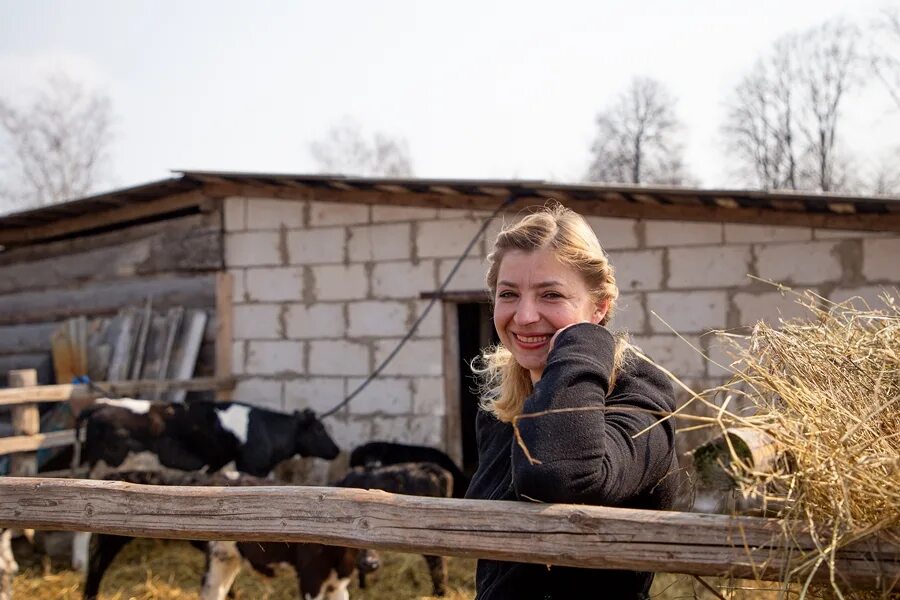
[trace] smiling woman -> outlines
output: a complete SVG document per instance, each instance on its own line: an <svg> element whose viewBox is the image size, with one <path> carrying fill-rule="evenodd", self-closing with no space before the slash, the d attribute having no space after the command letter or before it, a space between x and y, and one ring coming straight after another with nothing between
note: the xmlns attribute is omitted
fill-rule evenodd
<svg viewBox="0 0 900 600"><path fill-rule="evenodd" d="M548 206L500 232L494 244L486 279L494 302L494 323L502 345L485 352L476 371L482 377L482 401L476 424L479 464L467 493L467 498L596 504L651 509L671 508L676 489L673 421L657 422L660 414L675 410L672 387L662 371L627 351L627 344L607 329L618 294L614 272L596 236L581 216L559 205ZM653 573L569 568L480 560L477 569L477 600L509 598L546 599L577 597L636 599L647 598ZM514 427L518 427L521 444L516 443Z"/></svg>

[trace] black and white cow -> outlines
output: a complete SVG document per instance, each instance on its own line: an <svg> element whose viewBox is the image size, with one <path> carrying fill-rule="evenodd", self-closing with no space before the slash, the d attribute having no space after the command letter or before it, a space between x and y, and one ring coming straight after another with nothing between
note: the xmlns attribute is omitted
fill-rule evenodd
<svg viewBox="0 0 900 600"><path fill-rule="evenodd" d="M441 466L433 463L404 463L374 467L359 466L351 468L345 476L333 484L340 487L370 489L377 489L393 493L419 496L448 498L452 496L453 476ZM444 596L447 590L448 578L446 559L440 556L424 555L432 581L434 596ZM360 568L359 577L360 588L365 588L365 571Z"/></svg>
<svg viewBox="0 0 900 600"><path fill-rule="evenodd" d="M374 441L357 447L351 452L350 461L350 467L362 466L373 467L403 463L433 463L440 466L451 474L453 479L452 492L452 497L463 498L469 483L469 479L449 456L443 452L433 447L401 444L392 442Z"/></svg>
<svg viewBox="0 0 900 600"><path fill-rule="evenodd" d="M339 449L313 411L308 409L287 414L234 402L223 403L199 401L186 404L127 399L101 399L78 415L76 426L78 430L87 425L82 457L92 468L101 461L112 467L119 467L130 453L149 451L157 456L161 465L168 468L189 471L205 468L214 472L233 461L238 471L258 476L266 476L277 463L297 455L318 457L330 460L338 455Z"/></svg>
<svg viewBox="0 0 900 600"><path fill-rule="evenodd" d="M206 551L206 566L200 596L202 600L225 600L244 561L264 575L274 576L274 565L286 563L295 569L301 598L309 600L348 600L350 576L359 568L360 573L373 571L379 567L378 555L375 551L310 543L252 542L215 541L211 542L191 542L198 548ZM235 473L162 473L146 471L126 471L107 474L106 479L149 485L212 486L240 486L273 485L271 480ZM106 571L120 551L134 537L98 534L92 540L84 589L84 599L91 600L97 598L101 581Z"/></svg>

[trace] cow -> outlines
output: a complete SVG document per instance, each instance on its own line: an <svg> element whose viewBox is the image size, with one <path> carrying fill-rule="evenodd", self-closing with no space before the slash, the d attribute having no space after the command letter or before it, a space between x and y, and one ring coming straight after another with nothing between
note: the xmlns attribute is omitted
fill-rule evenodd
<svg viewBox="0 0 900 600"><path fill-rule="evenodd" d="M402 463L377 467L356 466L351 468L345 476L333 484L340 487L370 489L377 489L393 493L422 496L447 498L452 496L453 476L439 464L425 463ZM446 558L438 556L423 555L429 568L434 596L443 596L447 593L448 577ZM365 588L365 571L360 568L359 575L360 588Z"/></svg>
<svg viewBox="0 0 900 600"><path fill-rule="evenodd" d="M286 414L235 402L224 403L197 401L187 404L128 399L101 399L78 415L75 426L78 431L86 424L86 437L83 450L84 459L92 468L102 460L109 466L119 467L130 453L149 451L157 456L161 465L168 468L189 471L204 469L215 472L233 461L238 471L262 477L268 474L276 464L295 455L314 456L330 460L338 456L339 448L311 409Z"/></svg>
<svg viewBox="0 0 900 600"><path fill-rule="evenodd" d="M200 596L202 600L222 600L226 598L243 562L247 562L257 571L268 576L274 576L273 566L284 562L295 568L301 598L321 600L345 600L349 598L348 587L353 571L370 572L379 567L379 559L375 551L310 543L252 542L215 541L211 542L191 542L206 553L206 564ZM240 486L273 485L271 480L233 472L212 474L139 471L109 473L105 479L150 485L213 486ZM92 540L84 589L84 599L91 600L97 598L103 575L119 552L133 537L104 534L96 534Z"/></svg>
<svg viewBox="0 0 900 600"><path fill-rule="evenodd" d="M390 442L374 441L354 448L350 457L350 467L362 466L373 467L402 463L421 462L435 463L453 475L452 498L463 498L469 483L469 479L449 456L438 449L426 446L408 445Z"/></svg>

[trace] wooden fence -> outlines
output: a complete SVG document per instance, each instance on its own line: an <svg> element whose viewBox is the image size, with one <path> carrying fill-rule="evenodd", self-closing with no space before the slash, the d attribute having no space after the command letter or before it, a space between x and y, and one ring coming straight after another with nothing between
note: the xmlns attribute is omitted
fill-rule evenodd
<svg viewBox="0 0 900 600"><path fill-rule="evenodd" d="M135 536L180 539L313 542L420 553L595 568L614 568L748 578L776 581L809 579L824 582L832 578L829 561L839 582L860 589L900 590L900 532L861 539L822 560L819 550L828 543L813 537L809 529L791 527L790 539L784 534L784 523L775 519L585 506L426 498L390 494L385 492L302 486L242 487L163 487L108 481L11 476L0 479L0 527L99 532ZM12 406L17 435L0 439L0 454L13 454L18 474L33 474L37 468L32 453L39 449L73 443L74 431L39 433L36 402L89 401L98 394L85 385L32 386L27 378L12 374L10 381L18 386L0 391L0 406ZM166 383L166 388L193 390L228 389L233 383L229 379L200 379ZM114 393L129 393L158 386L159 381L103 383L101 387Z"/></svg>

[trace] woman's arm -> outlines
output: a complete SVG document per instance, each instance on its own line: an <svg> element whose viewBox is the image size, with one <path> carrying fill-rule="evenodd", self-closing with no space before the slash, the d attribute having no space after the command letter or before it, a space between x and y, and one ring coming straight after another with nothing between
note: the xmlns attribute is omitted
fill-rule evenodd
<svg viewBox="0 0 900 600"><path fill-rule="evenodd" d="M674 450L674 433L671 421L654 427L636 438L632 436L655 422L660 417L647 411L674 411L674 398L670 383L660 371L637 357L617 374L614 391L608 393L615 352L615 337L604 327L587 323L573 326L561 332L550 353L541 379L526 402L518 425L522 440L531 455L540 464L531 464L518 444L513 444L512 465L515 487L520 498L552 502L618 505L651 488L669 472ZM555 413L529 418L525 415L557 409L586 407L599 409Z"/></svg>

